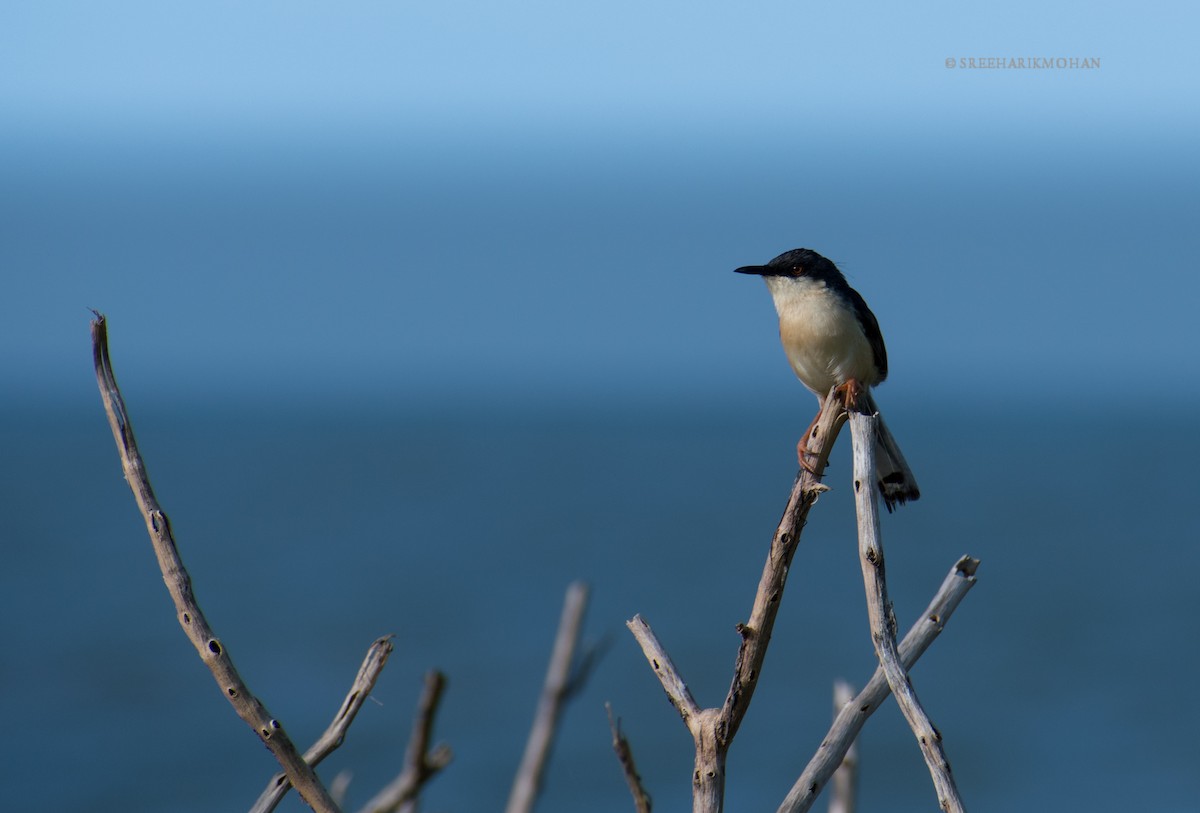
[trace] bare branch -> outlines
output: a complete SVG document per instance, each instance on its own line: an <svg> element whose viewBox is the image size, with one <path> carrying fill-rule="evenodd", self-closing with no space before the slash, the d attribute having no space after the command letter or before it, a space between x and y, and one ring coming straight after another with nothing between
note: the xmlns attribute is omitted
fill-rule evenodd
<svg viewBox="0 0 1200 813"><path fill-rule="evenodd" d="M453 756L449 747L443 744L438 745L430 752L429 747L434 719L446 682L444 675L437 671L429 671L425 677L424 688L418 704L409 743L406 751L404 767L400 775L368 802L360 813L393 813L414 800L425 783L450 763Z"/></svg>
<svg viewBox="0 0 1200 813"><path fill-rule="evenodd" d="M851 704L843 706L817 751L779 808L777 813L807 813L821 791L834 773L867 720L892 692L881 665ZM912 626L900 645L900 657L905 670L910 670L941 632L961 601L976 582L974 574L980 562L969 557L963 557L952 567L935 596L918 621Z"/></svg>
<svg viewBox="0 0 1200 813"><path fill-rule="evenodd" d="M700 709L678 671L649 626L639 614L626 623L641 646L644 654L658 677L672 704L677 710L693 737L695 748L693 783L693 813L715 813L720 810L723 804L726 748L721 747L718 738L719 711L715 709Z"/></svg>
<svg viewBox="0 0 1200 813"><path fill-rule="evenodd" d="M612 745L622 769L624 777L632 795L637 813L651 813L652 804L651 799L643 784L637 769L628 740L620 730L620 721L614 719L611 704L606 703L605 707L613 738Z"/></svg>
<svg viewBox="0 0 1200 813"><path fill-rule="evenodd" d="M693 781L693 813L720 813L723 809L728 743L721 740L722 718L718 709L704 709L698 715L693 733L695 746Z"/></svg>
<svg viewBox="0 0 1200 813"><path fill-rule="evenodd" d="M853 412L850 417L854 454L854 482L858 523L860 560L866 589L868 613L874 647L889 684L918 741L932 777L941 808L949 813L962 811L963 807L941 741L941 736L922 707L899 656L896 640L896 626L887 592L875 483L876 416Z"/></svg>
<svg viewBox="0 0 1200 813"><path fill-rule="evenodd" d="M664 649L639 615L628 623L673 704L693 735L695 750L693 782L693 813L719 813L723 807L726 754L746 713L759 679L790 567L809 511L826 487L820 483L830 452L847 415L842 400L831 392L809 430L806 445L811 458L807 467L802 467L796 478L781 520L773 536L748 622L737 626L741 641L735 664L733 681L722 708L700 710Z"/></svg>
<svg viewBox="0 0 1200 813"><path fill-rule="evenodd" d="M235 711L255 732L280 763L289 781L312 808L320 813L336 813L338 807L311 767L300 755L280 723L271 717L264 705L254 696L236 671L227 649L210 627L194 596L190 577L178 552L168 519L154 495L111 364L105 316L95 312L96 318L91 322L94 362L99 389L120 456L124 473L146 525L167 588L175 605L179 622Z"/></svg>
<svg viewBox="0 0 1200 813"><path fill-rule="evenodd" d="M639 614L627 622L627 626L632 632L642 649L644 654L667 694L669 700L676 709L689 730L694 732L695 720L701 711L692 694L667 653L660 643L647 622Z"/></svg>
<svg viewBox="0 0 1200 813"><path fill-rule="evenodd" d="M574 582L568 586L557 634L536 715L506 808L506 813L530 813L540 790L562 708L569 694L582 684L572 678L572 667L589 593L587 585L581 582Z"/></svg>
<svg viewBox="0 0 1200 813"><path fill-rule="evenodd" d="M855 813L858 770L858 757L856 744L852 741L833 777L833 790L828 813ZM854 690L846 681L835 681L833 703L835 720L844 708L854 700Z"/></svg>
<svg viewBox="0 0 1200 813"><path fill-rule="evenodd" d="M304 754L304 760L314 768L330 754L341 745L350 726L365 701L370 694L393 649L392 636L388 635L376 640L369 649L350 690L336 716L323 734ZM277 774L271 780L252 808L250 813L271 813L292 786L284 774ZM332 785L329 792L336 799L338 795Z"/></svg>
<svg viewBox="0 0 1200 813"><path fill-rule="evenodd" d="M738 628L742 641L735 664L735 675L722 710L720 740L724 748L728 748L744 717L759 679L790 567L809 511L826 487L820 483L830 453L847 415L841 400L831 392L826 398L807 440L807 448L812 456L811 471L802 467L796 479L782 518L774 534L748 622Z"/></svg>

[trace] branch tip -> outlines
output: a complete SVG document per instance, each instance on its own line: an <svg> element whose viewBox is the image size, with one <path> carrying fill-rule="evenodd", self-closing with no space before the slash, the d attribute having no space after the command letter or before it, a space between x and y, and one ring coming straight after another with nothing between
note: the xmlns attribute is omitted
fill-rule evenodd
<svg viewBox="0 0 1200 813"><path fill-rule="evenodd" d="M955 570L970 578L974 577L981 561L968 555L961 558L955 565Z"/></svg>

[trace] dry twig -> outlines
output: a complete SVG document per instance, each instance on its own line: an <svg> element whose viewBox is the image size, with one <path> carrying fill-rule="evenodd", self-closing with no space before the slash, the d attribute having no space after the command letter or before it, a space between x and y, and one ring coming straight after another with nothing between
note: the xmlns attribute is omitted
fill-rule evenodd
<svg viewBox="0 0 1200 813"><path fill-rule="evenodd" d="M828 813L853 813L856 809L856 796L858 772L858 757L856 744L852 741L834 774L832 795ZM846 681L835 681L833 706L835 720L844 708L854 700L854 690Z"/></svg>
<svg viewBox="0 0 1200 813"><path fill-rule="evenodd" d="M515 779L506 808L506 813L530 813L540 790L562 708L569 695L580 687L586 676L573 677L572 669L588 598L588 586L581 582L574 582L568 586L553 649L541 696L522 760Z"/></svg>
<svg viewBox="0 0 1200 813"><path fill-rule="evenodd" d="M620 730L620 722L614 718L611 705L606 702L605 706L613 739L612 744L615 753L622 768L623 774L632 796L637 813L651 813L652 804L651 799L643 784L634 760L631 747L628 740Z"/></svg>
<svg viewBox="0 0 1200 813"><path fill-rule="evenodd" d="M392 636L388 635L376 640L369 649L350 690L336 716L323 734L305 753L303 758L311 766L315 767L341 745L350 726L365 701L370 694L393 649ZM284 797L291 786L284 774L276 774L256 802L249 813L270 813ZM338 795L331 783L330 794L336 799Z"/></svg>
<svg viewBox="0 0 1200 813"><path fill-rule="evenodd" d="M451 749L445 744L440 744L429 752L429 747L434 719L441 696L446 684L445 676L436 670L426 673L423 692L419 700L402 771L396 779L373 797L359 813L391 813L414 801L424 784L447 765L453 757Z"/></svg>
<svg viewBox="0 0 1200 813"><path fill-rule="evenodd" d="M105 317L97 312L91 326L95 370L102 399L119 452L124 473L146 525L167 588L175 605L180 624L236 713L251 727L279 762L288 780L312 808L320 813L337 813L338 807L309 764L300 755L281 724L270 715L265 707L250 691L235 669L227 649L210 627L194 595L190 578L177 549L168 518L156 499L134 436L130 420L115 378L109 354Z"/></svg>
<svg viewBox="0 0 1200 813"><path fill-rule="evenodd" d="M898 653L895 621L887 592L875 483L876 416L853 412L850 416L854 455L854 482L858 523L860 562L863 572L872 640L888 682L919 743L934 782L940 807L948 813L960 813L963 808L940 737L921 705Z"/></svg>

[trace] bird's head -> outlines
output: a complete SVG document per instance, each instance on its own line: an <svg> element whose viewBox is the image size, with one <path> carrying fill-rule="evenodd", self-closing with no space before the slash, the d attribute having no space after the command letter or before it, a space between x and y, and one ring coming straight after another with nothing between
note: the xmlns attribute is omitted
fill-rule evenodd
<svg viewBox="0 0 1200 813"><path fill-rule="evenodd" d="M833 262L816 252L806 248L798 248L783 253L763 265L746 266L735 269L737 273L758 275L768 279L772 277L795 278L805 277L829 283L844 282L844 278Z"/></svg>

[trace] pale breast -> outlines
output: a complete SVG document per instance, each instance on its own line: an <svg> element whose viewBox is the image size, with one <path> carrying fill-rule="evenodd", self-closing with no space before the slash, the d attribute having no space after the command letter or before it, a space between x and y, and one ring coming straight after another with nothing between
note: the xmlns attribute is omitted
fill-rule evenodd
<svg viewBox="0 0 1200 813"><path fill-rule="evenodd" d="M810 280L780 279L778 285L770 286L779 316L781 341L794 372L807 387L819 396L824 396L833 386L841 384L852 378L867 386L878 384L878 375L871 347L854 313L822 283Z"/></svg>

